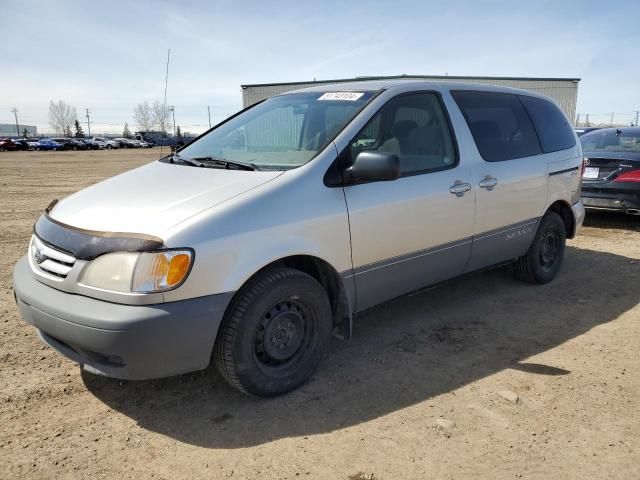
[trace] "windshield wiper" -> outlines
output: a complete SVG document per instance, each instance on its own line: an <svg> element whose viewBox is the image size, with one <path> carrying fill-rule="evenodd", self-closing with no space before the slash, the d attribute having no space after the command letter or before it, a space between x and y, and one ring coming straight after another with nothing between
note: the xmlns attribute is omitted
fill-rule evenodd
<svg viewBox="0 0 640 480"><path fill-rule="evenodd" d="M258 167L252 163L246 163L217 158L210 156L198 157L188 158L188 159L180 157L180 161L187 162L190 164L198 166L206 166L208 167L213 165L222 167L226 169L235 169L253 171L258 170Z"/></svg>

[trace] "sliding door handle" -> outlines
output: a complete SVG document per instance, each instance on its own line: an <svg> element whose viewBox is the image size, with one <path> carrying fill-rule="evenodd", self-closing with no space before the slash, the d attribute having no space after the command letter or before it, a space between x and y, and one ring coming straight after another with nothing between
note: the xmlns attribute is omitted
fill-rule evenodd
<svg viewBox="0 0 640 480"><path fill-rule="evenodd" d="M488 190L489 191L493 190L493 189L498 183L498 182L496 178L489 175L487 175L479 182L479 186Z"/></svg>

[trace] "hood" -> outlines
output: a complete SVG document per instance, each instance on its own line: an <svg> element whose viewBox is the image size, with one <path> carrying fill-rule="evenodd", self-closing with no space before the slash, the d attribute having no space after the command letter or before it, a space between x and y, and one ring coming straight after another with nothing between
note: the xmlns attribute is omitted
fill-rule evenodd
<svg viewBox="0 0 640 480"><path fill-rule="evenodd" d="M58 202L49 214L51 218L65 224L83 229L104 232L138 233L162 237L166 230L187 219L205 210L257 187L281 175L283 171L249 171L201 168L156 161L149 164L101 182L78 192Z"/></svg>

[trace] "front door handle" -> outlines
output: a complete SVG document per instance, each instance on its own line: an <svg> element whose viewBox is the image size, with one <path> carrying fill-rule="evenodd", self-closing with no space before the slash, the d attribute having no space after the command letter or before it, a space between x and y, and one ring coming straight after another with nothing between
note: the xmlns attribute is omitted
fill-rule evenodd
<svg viewBox="0 0 640 480"><path fill-rule="evenodd" d="M479 181L479 186L488 190L489 191L493 190L493 189L498 183L497 179L496 178L489 175L486 175L483 180Z"/></svg>
<svg viewBox="0 0 640 480"><path fill-rule="evenodd" d="M463 182L459 180L458 180L453 183L455 184L450 187L450 192L454 194L458 197L462 197L467 191L471 190L472 187L471 184Z"/></svg>

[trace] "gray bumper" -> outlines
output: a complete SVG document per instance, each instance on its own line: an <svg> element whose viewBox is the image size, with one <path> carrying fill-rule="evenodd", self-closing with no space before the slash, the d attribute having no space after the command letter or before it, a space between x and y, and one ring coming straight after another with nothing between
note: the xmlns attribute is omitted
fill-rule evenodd
<svg viewBox="0 0 640 480"><path fill-rule="evenodd" d="M80 364L89 372L116 378L138 380L163 377L204 369L208 366L214 341L225 310L234 292L154 305L135 306L116 304L63 292L40 283L31 272L27 259L23 257L17 264L14 271L14 289L19 310L25 321L37 328L40 338L51 347Z"/></svg>
<svg viewBox="0 0 640 480"><path fill-rule="evenodd" d="M583 224L585 217L585 207L581 199L579 201L573 204L572 208L575 220L575 227L574 236L577 235Z"/></svg>

